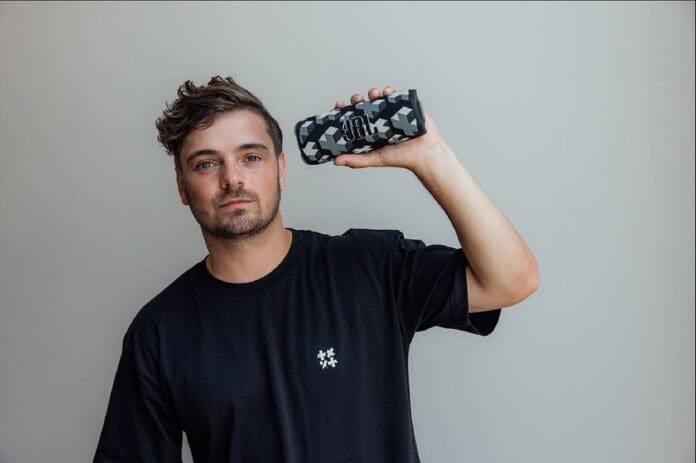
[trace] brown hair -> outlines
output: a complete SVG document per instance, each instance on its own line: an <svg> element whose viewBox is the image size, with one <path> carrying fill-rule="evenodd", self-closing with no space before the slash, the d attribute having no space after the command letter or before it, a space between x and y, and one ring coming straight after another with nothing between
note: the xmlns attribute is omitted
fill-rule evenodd
<svg viewBox="0 0 696 463"><path fill-rule="evenodd" d="M171 107L167 104L162 116L156 120L156 127L159 133L157 139L164 147L169 155L174 156L176 169L181 170L181 147L186 136L194 129L204 129L211 126L219 113L241 109L247 109L255 112L264 118L267 131L274 145L276 160L282 151L282 132L276 119L272 117L258 98L250 92L236 83L231 77L222 78L218 75L212 78L206 86L197 87L188 79L177 91L178 97L173 103Z"/></svg>

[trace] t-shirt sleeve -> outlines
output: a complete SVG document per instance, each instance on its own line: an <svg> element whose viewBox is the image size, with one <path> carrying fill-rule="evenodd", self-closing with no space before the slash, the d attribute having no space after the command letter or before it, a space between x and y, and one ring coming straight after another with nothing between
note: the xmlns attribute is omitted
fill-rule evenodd
<svg viewBox="0 0 696 463"><path fill-rule="evenodd" d="M162 385L159 373L157 351L157 333L153 323L139 313L131 323L123 338L122 350L108 404L107 410L93 462L97 463L134 462L181 462L182 431L177 425L170 399Z"/></svg>
<svg viewBox="0 0 696 463"><path fill-rule="evenodd" d="M468 291L465 274L468 261L462 249L437 244L433 245L425 245L423 241L415 239L406 239L401 231L392 231L389 262L389 275L398 312L404 339L410 344L415 333L436 326L456 329L483 336L490 334L497 325L502 308L480 312L468 313Z"/></svg>

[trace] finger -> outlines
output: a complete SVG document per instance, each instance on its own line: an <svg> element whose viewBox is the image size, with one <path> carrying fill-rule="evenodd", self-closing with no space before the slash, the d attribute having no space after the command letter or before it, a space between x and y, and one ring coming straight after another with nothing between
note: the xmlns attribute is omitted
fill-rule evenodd
<svg viewBox="0 0 696 463"><path fill-rule="evenodd" d="M338 100L335 105L335 109L340 109L344 107L345 106L345 102L344 104L343 100Z"/></svg>
<svg viewBox="0 0 696 463"><path fill-rule="evenodd" d="M386 86L383 91L383 95L386 96L396 91L396 90L394 87L390 86Z"/></svg>
<svg viewBox="0 0 696 463"><path fill-rule="evenodd" d="M356 167L355 159L354 155L343 155L334 159L334 165L337 166L342 166L349 167L353 168Z"/></svg>
<svg viewBox="0 0 696 463"><path fill-rule="evenodd" d="M368 92L368 98L370 99L374 99L378 98L382 96L380 91L379 90L379 89L372 87Z"/></svg>
<svg viewBox="0 0 696 463"><path fill-rule="evenodd" d="M369 153L365 154L354 154L342 155L334 159L334 165L339 166L345 166L353 169L357 168L372 167L377 167L385 165L382 158L374 153Z"/></svg>
<svg viewBox="0 0 696 463"><path fill-rule="evenodd" d="M363 101L363 95L358 93L354 94L353 94L351 98L351 104L356 104L362 101Z"/></svg>

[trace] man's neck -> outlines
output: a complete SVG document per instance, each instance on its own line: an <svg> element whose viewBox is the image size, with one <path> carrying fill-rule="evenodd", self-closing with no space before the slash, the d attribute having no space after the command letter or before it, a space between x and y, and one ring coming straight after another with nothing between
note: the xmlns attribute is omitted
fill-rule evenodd
<svg viewBox="0 0 696 463"><path fill-rule="evenodd" d="M248 283L259 279L271 272L281 263L289 251L292 240L292 231L285 228L279 221L277 226L270 226L263 232L258 234L243 242L236 243L233 247L226 247L220 243L208 242L209 255L204 262L209 272L217 279L232 283Z"/></svg>

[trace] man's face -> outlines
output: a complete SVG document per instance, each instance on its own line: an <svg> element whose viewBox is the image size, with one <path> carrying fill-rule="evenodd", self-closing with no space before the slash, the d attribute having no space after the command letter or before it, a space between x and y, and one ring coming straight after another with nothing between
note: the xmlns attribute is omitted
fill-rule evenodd
<svg viewBox="0 0 696 463"><path fill-rule="evenodd" d="M239 109L230 112L220 113L210 127L190 132L185 139L181 151L181 172L177 170L177 184L182 203L189 206L195 218L202 228L203 232L227 239L254 235L263 230L277 217L280 199L280 191L284 190L286 169L284 152L276 160L273 143L266 130L264 119L256 113L245 109ZM223 207L224 203L236 199L245 199L249 202Z"/></svg>

